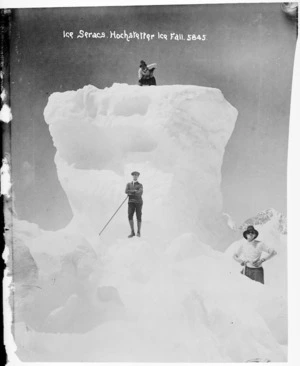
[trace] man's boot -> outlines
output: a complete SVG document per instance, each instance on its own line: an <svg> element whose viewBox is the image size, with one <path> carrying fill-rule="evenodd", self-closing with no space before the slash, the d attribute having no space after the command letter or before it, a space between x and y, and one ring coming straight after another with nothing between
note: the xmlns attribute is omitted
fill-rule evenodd
<svg viewBox="0 0 300 366"><path fill-rule="evenodd" d="M131 229L131 234L127 237L129 238L133 238L131 237L135 236L134 228L134 224L133 220L129 220L130 225Z"/></svg>
<svg viewBox="0 0 300 366"><path fill-rule="evenodd" d="M137 225L138 229L137 232L137 236L140 237L141 235L140 231L141 227L141 221L137 221Z"/></svg>

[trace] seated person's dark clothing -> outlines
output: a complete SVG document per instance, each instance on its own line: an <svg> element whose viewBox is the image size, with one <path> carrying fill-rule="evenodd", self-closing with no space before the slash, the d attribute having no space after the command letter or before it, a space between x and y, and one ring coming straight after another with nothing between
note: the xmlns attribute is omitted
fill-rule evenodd
<svg viewBox="0 0 300 366"><path fill-rule="evenodd" d="M156 85L156 80L154 76L153 75L156 65L157 64L151 64L151 65L143 67L140 67L140 68L138 72L139 81L138 82L140 86L146 85L150 86L151 85Z"/></svg>

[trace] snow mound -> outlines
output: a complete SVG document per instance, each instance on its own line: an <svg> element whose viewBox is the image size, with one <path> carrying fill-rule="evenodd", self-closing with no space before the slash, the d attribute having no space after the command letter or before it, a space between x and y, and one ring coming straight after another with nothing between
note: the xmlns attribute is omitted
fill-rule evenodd
<svg viewBox="0 0 300 366"><path fill-rule="evenodd" d="M32 322L26 325L26 332L21 322L16 323L15 334L17 345L27 345L17 351L23 361L70 361L101 362L114 361L141 362L145 361L160 362L241 362L249 358L262 357L278 361L286 360L280 345L282 335L278 328L271 332L272 327L281 315L284 302L271 287L265 287L240 275L222 253L216 253L203 244L196 254L189 235L185 235L172 242L171 249L175 246L175 250L158 251L144 239L120 239L107 248L106 255L102 257L101 265L94 266L92 277L84 277L84 281L69 272L61 271L47 288L47 282L40 282L44 296L38 294L32 302L36 309L46 308L43 301L58 300L46 309L42 322L39 328ZM182 248L176 248L180 241Z"/></svg>

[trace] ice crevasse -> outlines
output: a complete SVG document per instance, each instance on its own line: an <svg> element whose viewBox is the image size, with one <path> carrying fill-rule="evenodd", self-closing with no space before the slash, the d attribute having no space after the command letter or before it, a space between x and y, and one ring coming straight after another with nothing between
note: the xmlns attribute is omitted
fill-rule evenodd
<svg viewBox="0 0 300 366"><path fill-rule="evenodd" d="M15 340L18 347L17 355L24 361L82 361L223 362L242 362L249 358L262 357L278 361L286 361L282 346L286 340L276 328L266 309L273 304L279 309L274 317L283 312L284 295L271 286L263 286L240 275L238 267L218 249L219 241L225 231L222 222L221 170L225 148L234 129L238 111L227 102L220 90L196 86L182 85L144 87L115 84L102 90L90 85L79 90L52 94L45 109L44 116L57 151L55 159L59 181L67 196L73 213L72 221L63 230L48 232L32 228L34 235L28 235L32 225L16 220L18 241L28 248L38 270L34 280L37 285L25 295L16 293L18 318L15 327ZM140 180L144 186L142 238L127 239L129 229L125 204L99 238L98 233L125 198L125 186L133 169L141 172ZM20 276L19 288L25 285Z"/></svg>

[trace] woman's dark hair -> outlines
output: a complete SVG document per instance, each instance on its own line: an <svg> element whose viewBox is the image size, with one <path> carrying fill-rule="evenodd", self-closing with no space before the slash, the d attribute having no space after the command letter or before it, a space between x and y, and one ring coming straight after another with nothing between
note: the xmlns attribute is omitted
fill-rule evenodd
<svg viewBox="0 0 300 366"><path fill-rule="evenodd" d="M143 60L141 60L140 63L140 67L143 67L141 66L147 65L145 61Z"/></svg>

